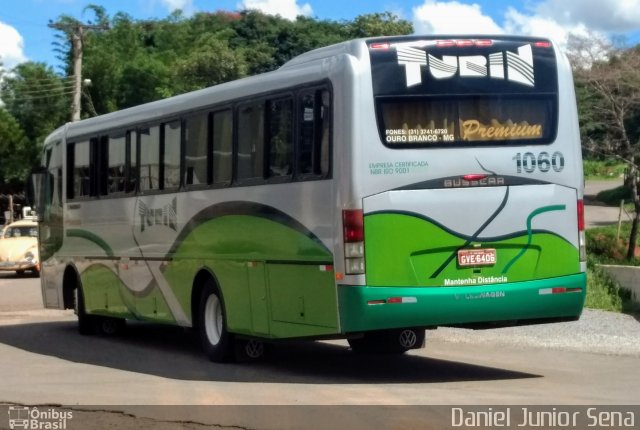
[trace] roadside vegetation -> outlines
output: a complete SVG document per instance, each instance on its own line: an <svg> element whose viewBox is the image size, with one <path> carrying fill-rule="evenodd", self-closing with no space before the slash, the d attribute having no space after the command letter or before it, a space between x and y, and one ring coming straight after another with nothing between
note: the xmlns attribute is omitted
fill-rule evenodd
<svg viewBox="0 0 640 430"><path fill-rule="evenodd" d="M588 274L587 296L585 306L589 308L628 313L640 314L640 306L632 300L630 292L621 288L615 280L603 269L597 265L604 264L629 265L640 266L640 255L636 255L633 259L629 260L625 257L628 246L625 239L629 237L631 222L623 222L618 238L617 225L593 228L586 231L587 250L588 258L587 262Z"/></svg>
<svg viewBox="0 0 640 430"><path fill-rule="evenodd" d="M590 180L617 179L623 176L627 165L616 160L587 160L589 159L583 161L584 176L586 180Z"/></svg>

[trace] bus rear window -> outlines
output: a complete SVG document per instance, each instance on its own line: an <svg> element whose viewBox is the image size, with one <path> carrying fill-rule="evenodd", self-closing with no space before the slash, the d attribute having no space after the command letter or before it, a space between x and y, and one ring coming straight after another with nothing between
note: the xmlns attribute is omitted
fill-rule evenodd
<svg viewBox="0 0 640 430"><path fill-rule="evenodd" d="M554 96L527 96L521 97L511 96L460 96L444 98L414 97L379 97L377 107L378 121L381 138L386 145L393 147L451 146L531 144L545 144L553 141L556 134L555 113L556 100Z"/></svg>

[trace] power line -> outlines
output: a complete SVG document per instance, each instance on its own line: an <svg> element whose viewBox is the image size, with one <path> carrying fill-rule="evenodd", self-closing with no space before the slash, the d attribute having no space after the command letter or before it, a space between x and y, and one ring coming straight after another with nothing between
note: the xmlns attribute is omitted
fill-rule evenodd
<svg viewBox="0 0 640 430"><path fill-rule="evenodd" d="M54 97L58 97L71 95L75 94L73 90L70 90L65 92L56 94L52 94L51 96L43 94L43 95L36 96L32 96L27 98L23 97L12 98L11 101L12 103L17 102L31 102L35 100L48 99L46 98Z"/></svg>
<svg viewBox="0 0 640 430"><path fill-rule="evenodd" d="M16 77L9 77L5 78L6 82L11 82L19 84L29 84L43 82L41 83L46 83L55 82L55 80L66 81L71 81L75 78L74 75L70 75L66 77L61 77L57 76L46 78L36 78L20 76Z"/></svg>
<svg viewBox="0 0 640 430"><path fill-rule="evenodd" d="M44 85L34 85L30 86L30 88L25 90L20 87L12 87L6 88L6 92L12 92L16 93L25 94L36 92L49 91L54 91L60 88L68 88L73 87L74 83L72 82L65 83L60 83Z"/></svg>
<svg viewBox="0 0 640 430"><path fill-rule="evenodd" d="M49 95L55 95L61 92L71 91L74 89L72 85L67 87L62 87L58 89L37 90L26 92L16 92L14 97L11 97L10 94L5 95L6 98L13 100L19 98L26 98L30 96Z"/></svg>

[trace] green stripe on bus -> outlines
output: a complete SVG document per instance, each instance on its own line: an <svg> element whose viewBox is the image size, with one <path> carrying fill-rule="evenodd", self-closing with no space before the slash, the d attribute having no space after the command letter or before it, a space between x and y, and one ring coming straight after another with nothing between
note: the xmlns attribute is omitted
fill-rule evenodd
<svg viewBox="0 0 640 430"><path fill-rule="evenodd" d="M107 243L106 241L97 235L89 231L80 229L69 229L65 232L67 237L72 237L81 238L92 242L97 245L104 250L107 256L112 257L115 255L112 249Z"/></svg>

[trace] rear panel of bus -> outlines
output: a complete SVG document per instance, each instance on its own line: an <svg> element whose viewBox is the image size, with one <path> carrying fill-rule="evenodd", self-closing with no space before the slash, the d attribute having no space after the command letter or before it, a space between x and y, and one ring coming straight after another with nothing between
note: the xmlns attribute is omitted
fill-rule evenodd
<svg viewBox="0 0 640 430"><path fill-rule="evenodd" d="M369 109L354 119L375 118L375 127L362 127L354 148L354 179L360 194L343 214L346 282L338 287L343 332L399 327L496 323L507 325L578 318L584 302L586 286L584 251L581 156L573 84L566 60L549 40L520 38L408 38L367 40L373 100Z"/></svg>

